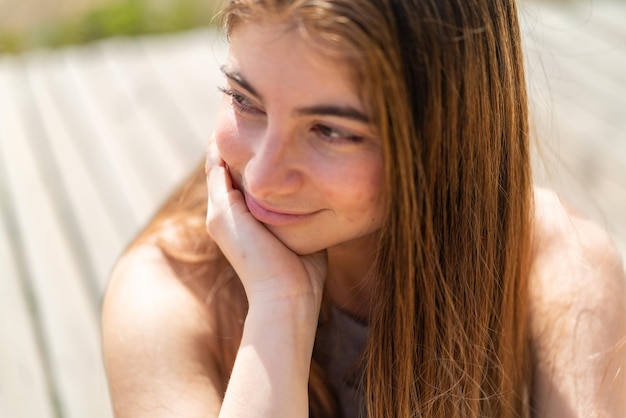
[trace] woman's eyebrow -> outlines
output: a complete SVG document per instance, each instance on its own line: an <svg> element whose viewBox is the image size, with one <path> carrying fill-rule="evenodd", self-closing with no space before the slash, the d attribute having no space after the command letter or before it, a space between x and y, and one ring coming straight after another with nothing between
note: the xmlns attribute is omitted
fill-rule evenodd
<svg viewBox="0 0 626 418"><path fill-rule="evenodd" d="M261 100L262 97L246 79L240 73L233 69L226 66L225 64L220 67L221 72L229 79L235 82L244 88L249 92Z"/></svg>
<svg viewBox="0 0 626 418"><path fill-rule="evenodd" d="M370 118L362 112L350 106L330 105L319 105L315 106L307 107L297 109L296 113L300 115L313 116L332 116L345 118L368 124L370 122Z"/></svg>
<svg viewBox="0 0 626 418"><path fill-rule="evenodd" d="M332 116L345 118L364 123L370 123L370 119L367 115L355 108L350 106L334 105L328 104L309 106L296 109L295 113L299 115L310 116ZM243 76L241 73L223 64L220 69L227 78L237 83L253 95L262 101L262 97L257 91Z"/></svg>

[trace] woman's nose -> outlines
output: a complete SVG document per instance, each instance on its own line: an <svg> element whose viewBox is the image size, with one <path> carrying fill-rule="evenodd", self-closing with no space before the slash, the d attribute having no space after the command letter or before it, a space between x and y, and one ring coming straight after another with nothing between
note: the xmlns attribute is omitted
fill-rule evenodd
<svg viewBox="0 0 626 418"><path fill-rule="evenodd" d="M257 198L267 198L289 194L300 187L303 177L303 167L296 142L283 133L268 131L256 143L244 171L244 178L247 191Z"/></svg>

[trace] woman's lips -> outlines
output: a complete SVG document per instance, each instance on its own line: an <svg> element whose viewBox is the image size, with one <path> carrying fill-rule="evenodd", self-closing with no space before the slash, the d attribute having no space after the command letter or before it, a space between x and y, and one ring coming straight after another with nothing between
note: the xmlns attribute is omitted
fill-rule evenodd
<svg viewBox="0 0 626 418"><path fill-rule="evenodd" d="M257 220L267 225L276 226L290 226L305 221L319 213L321 211L317 211L306 213L294 213L284 212L276 208L272 208L267 205L260 203L247 193L235 178L232 173L229 166L225 165L231 180L233 188L240 191L244 196L245 201L249 211Z"/></svg>
<svg viewBox="0 0 626 418"><path fill-rule="evenodd" d="M307 213L294 213L282 212L279 210L263 206L243 190L244 197L248 208L251 214L258 220L266 225L277 226L289 226L297 224L307 220L316 215L319 211Z"/></svg>

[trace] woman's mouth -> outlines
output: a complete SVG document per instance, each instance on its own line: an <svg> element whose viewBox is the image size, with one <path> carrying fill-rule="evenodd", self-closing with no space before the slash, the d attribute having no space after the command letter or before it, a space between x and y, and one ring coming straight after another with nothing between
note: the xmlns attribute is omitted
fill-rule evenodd
<svg viewBox="0 0 626 418"><path fill-rule="evenodd" d="M260 202L247 193L238 181L234 178L229 166L225 165L230 177L233 188L241 192L244 196L245 201L249 211L260 222L269 226L289 226L297 224L307 220L314 216L321 211L305 212L299 212L283 210L264 203Z"/></svg>
<svg viewBox="0 0 626 418"><path fill-rule="evenodd" d="M273 208L257 201L244 190L242 190L248 208L251 214L258 220L266 225L275 226L291 226L305 221L316 215L319 211L304 213L300 213L285 211L277 208Z"/></svg>

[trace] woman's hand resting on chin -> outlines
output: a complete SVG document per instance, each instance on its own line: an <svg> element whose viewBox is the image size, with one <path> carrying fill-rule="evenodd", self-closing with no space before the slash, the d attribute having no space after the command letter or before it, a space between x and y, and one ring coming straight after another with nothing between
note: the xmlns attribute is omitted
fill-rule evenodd
<svg viewBox="0 0 626 418"><path fill-rule="evenodd" d="M208 206L206 224L208 232L218 245L238 275L243 284L251 307L258 302L265 303L275 303L283 301L310 301L318 308L321 301L321 296L327 269L326 251L308 255L298 255L288 248L251 214L247 207L242 193L234 186L227 164L222 160L213 136L207 150L206 170L208 190Z"/></svg>
<svg viewBox="0 0 626 418"><path fill-rule="evenodd" d="M220 417L246 416L265 417L308 417L308 383L310 366L327 266L326 252L300 256L288 248L249 212L242 192L235 188L227 164L221 159L214 138L210 139L207 155L206 169L208 188L207 231L219 246L241 280L247 296L249 307L244 326L242 338L220 412Z"/></svg>

